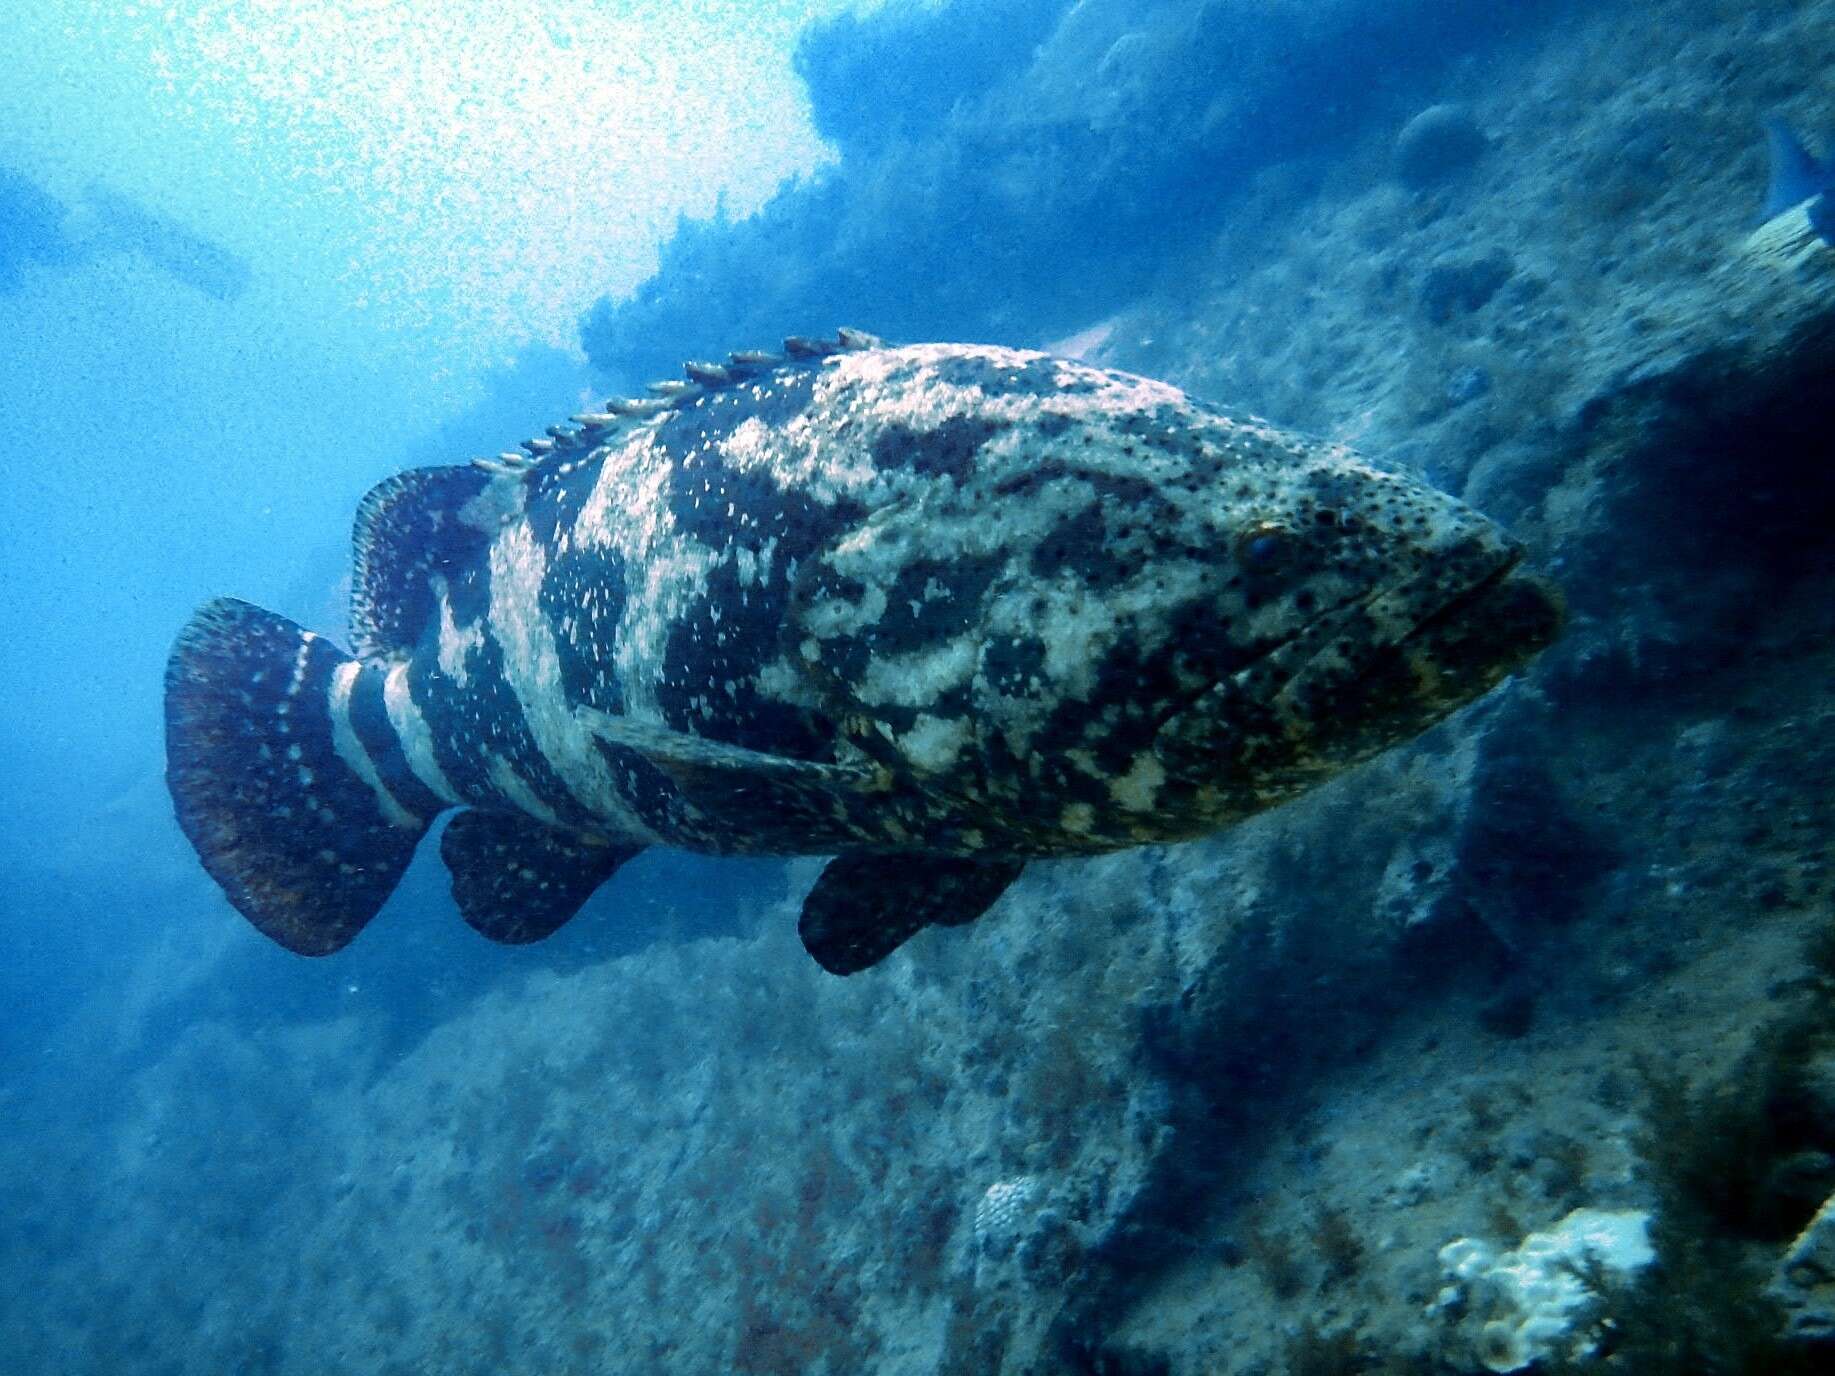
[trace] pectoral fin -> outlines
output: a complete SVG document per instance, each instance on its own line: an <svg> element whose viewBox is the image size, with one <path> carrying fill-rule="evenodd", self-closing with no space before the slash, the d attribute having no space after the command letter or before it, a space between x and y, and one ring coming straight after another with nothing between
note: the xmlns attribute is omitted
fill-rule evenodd
<svg viewBox="0 0 1835 1376"><path fill-rule="evenodd" d="M976 919L994 903L1022 870L1024 861L967 859L907 854L859 854L839 856L826 867L804 903L798 931L809 954L828 972L847 976L876 964L927 925L963 925Z"/></svg>
<svg viewBox="0 0 1835 1376"><path fill-rule="evenodd" d="M839 764L810 761L758 751L611 714L594 712L585 714L594 736L606 745L634 751L692 796L712 787L730 797L730 790L788 785L811 786L838 791L879 792L889 784L883 770L867 764Z"/></svg>
<svg viewBox="0 0 1835 1376"><path fill-rule="evenodd" d="M525 944L546 938L571 918L604 880L643 848L594 843L515 815L467 811L452 819L441 840L441 857L451 874L453 895L466 922L489 940L507 944Z"/></svg>

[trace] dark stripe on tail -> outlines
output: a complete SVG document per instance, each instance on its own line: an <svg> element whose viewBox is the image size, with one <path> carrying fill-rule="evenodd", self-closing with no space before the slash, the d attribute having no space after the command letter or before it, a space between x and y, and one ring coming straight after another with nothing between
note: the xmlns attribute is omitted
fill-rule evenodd
<svg viewBox="0 0 1835 1376"><path fill-rule="evenodd" d="M373 762L379 776L392 795L407 811L430 818L448 806L414 774L388 715L385 702L385 670L373 665L364 665L352 686L349 708L349 718L353 731Z"/></svg>
<svg viewBox="0 0 1835 1376"><path fill-rule="evenodd" d="M203 606L177 638L166 672L167 778L179 824L230 901L262 932L291 951L311 955L327 954L347 944L384 903L407 865L428 818L408 827L390 822L372 788L345 764L336 751L328 704L330 680L345 658L329 642L272 613L233 599L218 599Z"/></svg>

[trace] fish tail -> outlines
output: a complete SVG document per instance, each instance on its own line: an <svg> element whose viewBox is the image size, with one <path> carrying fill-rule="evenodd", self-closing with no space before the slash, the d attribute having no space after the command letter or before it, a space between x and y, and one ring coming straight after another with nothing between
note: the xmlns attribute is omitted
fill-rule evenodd
<svg viewBox="0 0 1835 1376"><path fill-rule="evenodd" d="M202 606L179 635L168 662L165 684L167 779L179 825L233 905L269 938L299 954L324 955L342 948L374 916L392 892L434 815L418 799L406 805L390 789L350 724L350 696L362 663L283 617L234 599L216 599Z"/></svg>

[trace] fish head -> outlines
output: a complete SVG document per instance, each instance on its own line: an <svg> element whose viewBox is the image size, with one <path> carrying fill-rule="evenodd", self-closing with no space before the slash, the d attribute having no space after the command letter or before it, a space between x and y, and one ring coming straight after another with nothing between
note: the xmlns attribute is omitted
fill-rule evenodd
<svg viewBox="0 0 1835 1376"><path fill-rule="evenodd" d="M1279 803L1412 736L1487 691L1552 640L1561 621L1560 601L1547 584L1521 571L1524 548L1483 515L1414 477L1376 469L1342 446L1316 442L1181 400L1118 416L1095 414L1058 441L1091 456L1078 476L1054 480L1005 525L1034 535L1007 553L1007 579L984 608L973 714L986 778L1024 780L1005 805L1035 811L1065 836L1104 845L1191 837Z"/></svg>
<svg viewBox="0 0 1835 1376"><path fill-rule="evenodd" d="M1562 600L1551 583L1523 569L1524 547L1481 513L1409 475L1375 470L1341 448L1329 446L1254 475L1238 470L1224 486L1229 495L1208 512L1220 545L1204 591L1185 601L1155 646L1169 686L1151 745L1130 741L1136 778L1159 782L1159 795L1142 786L1124 800L1155 814L1157 825L1210 827L1278 804L1414 736L1494 687L1553 641L1563 621Z"/></svg>
<svg viewBox="0 0 1835 1376"><path fill-rule="evenodd" d="M1193 401L1172 387L1108 370L1020 355L1038 375L1030 393L954 399L949 424L977 435L974 461L880 509L825 556L800 619L808 662L826 667L864 748L978 819L977 835L1005 834L1007 849L1044 854L1189 838L1276 804L1413 735L1488 690L1554 638L1562 613L1550 587L1520 570L1524 548L1476 511L1412 476L1377 469L1350 451Z"/></svg>

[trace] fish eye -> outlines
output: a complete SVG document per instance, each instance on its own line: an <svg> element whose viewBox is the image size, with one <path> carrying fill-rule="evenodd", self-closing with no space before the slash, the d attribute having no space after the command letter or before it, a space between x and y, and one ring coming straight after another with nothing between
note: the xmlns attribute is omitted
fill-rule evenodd
<svg viewBox="0 0 1835 1376"><path fill-rule="evenodd" d="M1244 567L1255 572L1267 572L1276 568L1285 560L1292 538L1284 528L1273 524L1261 524L1246 532L1238 541L1238 557Z"/></svg>

